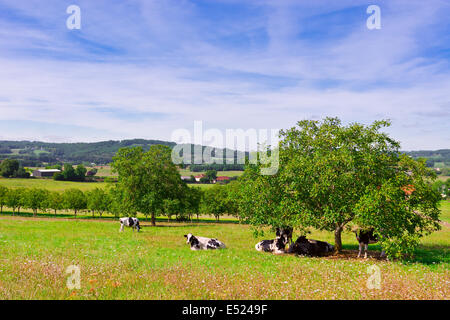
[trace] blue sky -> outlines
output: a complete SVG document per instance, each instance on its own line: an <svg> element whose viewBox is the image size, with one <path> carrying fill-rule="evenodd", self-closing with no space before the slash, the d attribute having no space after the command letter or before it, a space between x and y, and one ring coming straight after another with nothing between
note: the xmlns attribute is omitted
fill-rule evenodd
<svg viewBox="0 0 450 320"><path fill-rule="evenodd" d="M338 116L346 123L355 122L369 123L379 119L391 119L393 124L387 131L401 143L404 150L450 148L450 2L445 0L415 1L393 1L195 0L74 1L54 0L0 0L0 140L20 139L62 142L136 138L170 140L173 131L184 128L192 131L194 120L202 120L204 128L231 129L278 129L291 127L299 120ZM66 26L66 8L73 3L81 8L81 30L68 30ZM381 30L368 30L366 8L373 3L381 8Z"/></svg>

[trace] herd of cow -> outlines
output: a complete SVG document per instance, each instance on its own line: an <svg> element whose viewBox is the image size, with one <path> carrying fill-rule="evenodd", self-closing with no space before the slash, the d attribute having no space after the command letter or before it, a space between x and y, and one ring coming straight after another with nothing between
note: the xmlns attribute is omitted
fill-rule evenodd
<svg viewBox="0 0 450 320"><path fill-rule="evenodd" d="M312 239L307 239L306 236L301 236L292 244L293 229L290 227L276 228L276 238L271 240L262 240L254 246L256 250L264 252L270 252L276 254L284 254L284 253L308 256L325 256L334 252L334 246L326 242ZM217 239L195 236L190 233L184 236L190 246L191 250L198 250L221 249L226 248L225 244ZM360 257L364 247L364 258L367 258L368 244L375 243L379 240L374 234L374 229L364 230L355 231L357 241L359 242L359 250L358 257ZM124 226L130 227L134 230L140 231L139 219L132 217L125 218L120 218L120 231L123 231ZM286 247L289 243L289 247L286 251ZM381 256L384 256L384 252L382 252Z"/></svg>

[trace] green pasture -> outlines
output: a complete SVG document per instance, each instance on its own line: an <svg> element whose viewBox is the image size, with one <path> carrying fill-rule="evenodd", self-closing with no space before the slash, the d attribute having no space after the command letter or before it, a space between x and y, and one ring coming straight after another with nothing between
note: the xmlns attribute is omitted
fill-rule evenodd
<svg viewBox="0 0 450 320"><path fill-rule="evenodd" d="M343 238L345 255L320 258L310 258L257 252L253 247L261 238L254 238L250 226L233 223L171 223L159 222L155 228L144 222L140 234L127 229L122 233L118 233L119 223L114 221L36 218L0 216L0 299L270 299L449 299L449 262L450 229L446 228L424 239L420 248L409 263L390 262L377 259L379 246L370 245L371 259L356 259L357 243L352 233L345 233ZM213 251L191 251L183 236L189 232L199 236L216 237L226 243L228 249ZM65 272L70 265L79 266L81 273L81 289L69 289L66 285L69 275ZM376 264L380 271L381 281L379 289L366 286L372 271L368 267ZM309 237L332 242L332 233L315 231ZM269 232L265 238L272 238L273 234Z"/></svg>
<svg viewBox="0 0 450 320"><path fill-rule="evenodd" d="M0 178L0 186L4 186L10 188L16 188L20 187L29 188L40 188L47 189L51 191L63 191L70 188L74 188L79 189L83 191L87 191L96 188L105 188L108 183L92 182L80 182L60 181L56 181L52 179L32 179L34 178L26 179L10 179Z"/></svg>

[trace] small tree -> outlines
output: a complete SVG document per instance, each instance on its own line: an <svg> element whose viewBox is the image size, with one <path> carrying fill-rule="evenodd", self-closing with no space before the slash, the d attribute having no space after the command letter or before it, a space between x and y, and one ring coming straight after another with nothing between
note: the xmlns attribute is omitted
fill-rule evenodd
<svg viewBox="0 0 450 320"><path fill-rule="evenodd" d="M37 212L39 209L44 211L47 209L48 199L49 192L47 190L43 189L36 188L32 188L26 190L23 195L24 203L24 207L28 208L33 210L33 216L36 216Z"/></svg>
<svg viewBox="0 0 450 320"><path fill-rule="evenodd" d="M23 188L11 188L13 189L9 189L8 193L7 193L6 206L12 209L13 209L13 215L15 214L16 208L19 215L20 211L20 208L23 206L24 202L24 197L25 189Z"/></svg>
<svg viewBox="0 0 450 320"><path fill-rule="evenodd" d="M178 216L182 211L182 205L180 200L178 199L164 199L163 202L163 209L162 213L168 216L168 222L170 222L170 219L172 215L174 215Z"/></svg>
<svg viewBox="0 0 450 320"><path fill-rule="evenodd" d="M116 218L120 216L120 214L124 212L123 207L123 194L121 189L116 185L114 185L108 189L107 194L106 192L107 199L106 201L108 205L107 207L107 211L116 217Z"/></svg>
<svg viewBox="0 0 450 320"><path fill-rule="evenodd" d="M15 174L19 169L19 161L15 159L6 159L2 161L0 165L0 173L3 177L8 178L13 177Z"/></svg>
<svg viewBox="0 0 450 320"><path fill-rule="evenodd" d="M207 182L211 183L215 180L217 179L217 171L215 170L207 170L205 173L205 178L209 181Z"/></svg>
<svg viewBox="0 0 450 320"><path fill-rule="evenodd" d="M81 191L82 190L71 188L73 189L68 189L64 191L63 196L64 205L65 209L73 210L76 218L78 211L83 210L87 208L87 203L85 194Z"/></svg>
<svg viewBox="0 0 450 320"><path fill-rule="evenodd" d="M108 207L108 198L106 193L103 189L97 188L94 189L86 194L87 202L87 208L92 211L92 213L93 217L95 212L98 212L100 217L102 216L103 212L107 211Z"/></svg>
<svg viewBox="0 0 450 320"><path fill-rule="evenodd" d="M47 206L47 208L54 210L54 213L56 217L57 211L57 210L61 210L64 209L64 200L62 194L59 192L54 191L49 193L47 201L48 201Z"/></svg>
<svg viewBox="0 0 450 320"><path fill-rule="evenodd" d="M229 195L225 186L215 185L211 188L205 190L204 195L202 201L201 208L203 213L213 215L218 223L220 216L231 211L232 211L232 201Z"/></svg>
<svg viewBox="0 0 450 320"><path fill-rule="evenodd" d="M64 163L64 169L62 173L65 181L75 181L77 177L75 170L71 164L66 163L65 165Z"/></svg>
<svg viewBox="0 0 450 320"><path fill-rule="evenodd" d="M4 187L5 186L0 186L0 213L3 213L3 205L4 207L7 201L8 188Z"/></svg>
<svg viewBox="0 0 450 320"><path fill-rule="evenodd" d="M190 221L192 221L192 216L194 213L197 214L197 219L198 221L198 216L200 209L200 205L203 194L201 188L197 187L189 187L183 200L183 205L185 213L187 214Z"/></svg>
<svg viewBox="0 0 450 320"><path fill-rule="evenodd" d="M85 181L85 176L86 178L87 169L81 164L77 166L75 170L75 180L78 181Z"/></svg>

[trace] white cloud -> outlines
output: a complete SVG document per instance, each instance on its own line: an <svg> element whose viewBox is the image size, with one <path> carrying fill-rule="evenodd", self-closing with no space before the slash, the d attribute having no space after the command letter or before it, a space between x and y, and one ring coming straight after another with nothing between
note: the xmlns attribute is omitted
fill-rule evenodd
<svg viewBox="0 0 450 320"><path fill-rule="evenodd" d="M134 1L112 4L106 1L81 1L82 15L82 32L75 36L65 29L65 4L47 5L37 11L42 1L22 3L3 1L32 20L26 23L13 19L0 19L0 124L11 123L0 138L87 141L132 138L170 139L172 131L179 128L192 128L193 120L202 120L209 128L287 128L300 119L338 116L347 122L358 121L369 123L377 119L390 118L394 121L390 131L405 149L449 148L448 112L450 104L450 82L448 58L422 53L439 48L448 48L448 44L433 33L440 30L435 21L444 19L449 7L444 1L434 1L432 5L419 2L389 2L382 6L382 29L376 32L365 29L365 10L361 14L361 25L346 24L335 26L349 30L327 42L319 39L298 36L307 21L332 14L350 14L344 11L366 5L364 1L355 1L349 7L340 1L330 1L327 6L295 1L245 2L259 12L245 20L213 24L193 1ZM247 36L247 45L234 45L233 37ZM18 129L19 121L33 121L29 128ZM427 48L422 39L430 39L434 47ZM222 1L237 5L242 2Z"/></svg>

